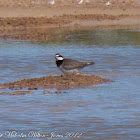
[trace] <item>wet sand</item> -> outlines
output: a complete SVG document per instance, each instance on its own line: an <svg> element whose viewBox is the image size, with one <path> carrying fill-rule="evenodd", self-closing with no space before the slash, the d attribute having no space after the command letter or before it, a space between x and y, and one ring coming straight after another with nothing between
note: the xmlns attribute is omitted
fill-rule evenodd
<svg viewBox="0 0 140 140"><path fill-rule="evenodd" d="M0 89L3 89L8 88L12 90L17 90L26 89L30 90L45 89L55 89L53 88L60 90L67 89L84 88L89 87L95 84L99 84L107 82L112 82L112 80L107 79L99 77L100 76L90 75L83 75L79 74L81 75L69 75L53 76L49 75L51 76L37 78L25 79L19 81L8 83L7 83L0 85Z"/></svg>
<svg viewBox="0 0 140 140"><path fill-rule="evenodd" d="M1 92L0 95L19 95L32 94L32 91L16 91L12 92Z"/></svg>
<svg viewBox="0 0 140 140"><path fill-rule="evenodd" d="M49 1L39 0L41 1L29 0L25 1L21 0L20 1L14 0L11 2L7 0L1 0L0 5L0 37L5 38L10 38L26 40L41 40L46 41L59 38L68 38L69 34L60 35L54 31L57 29L61 29L63 30L67 29L72 30L78 30L76 29L83 30L89 28L102 27L119 26L136 25L140 25L140 5L138 0L128 1L129 0L124 1L122 0L118 1L112 0L109 6L105 5L106 0L99 0L98 2L91 0L88 2L83 1L83 4L78 4L78 1L66 0L68 1L57 0L54 5L49 5Z"/></svg>

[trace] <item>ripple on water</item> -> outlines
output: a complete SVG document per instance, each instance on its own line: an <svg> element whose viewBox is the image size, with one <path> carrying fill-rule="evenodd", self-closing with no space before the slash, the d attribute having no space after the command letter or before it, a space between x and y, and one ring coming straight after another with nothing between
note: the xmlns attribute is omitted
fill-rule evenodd
<svg viewBox="0 0 140 140"><path fill-rule="evenodd" d="M110 28L112 29L97 29L85 31L70 32L71 37L65 40L54 40L46 43L44 42L16 41L18 40L0 40L0 84L4 83L11 82L27 78L41 77L50 75L59 75L62 73L56 68L54 56L57 52L61 53L66 57L72 57L80 61L87 61L91 60L95 61L95 65L83 69L82 73L89 73L114 80L114 82L93 86L89 88L78 89L62 90L60 94L50 94L55 93L56 89L49 89L50 93L47 93L43 90L33 90L33 94L28 94L20 96L1 95L0 104L0 132L11 131L23 132L27 133L30 131L40 131L44 134L49 134L54 131L58 134L64 134L68 132L81 132L82 134L81 139L105 139L109 140L116 139L139 139L140 136L139 131L140 121L139 116L140 104L139 106L140 98L140 90L139 86L140 80L140 42L139 38L140 34L138 30L117 29ZM0 89L2 92L9 90Z"/></svg>

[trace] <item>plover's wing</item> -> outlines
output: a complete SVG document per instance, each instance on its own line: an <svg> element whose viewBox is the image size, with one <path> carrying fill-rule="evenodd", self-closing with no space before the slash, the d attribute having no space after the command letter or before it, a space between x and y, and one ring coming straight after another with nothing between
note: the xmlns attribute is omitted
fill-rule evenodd
<svg viewBox="0 0 140 140"><path fill-rule="evenodd" d="M73 69L77 69L78 68L79 69L84 67L88 65L88 64L84 62L80 62L76 60L66 58L66 59L63 60L63 62L62 67L67 70L70 69L68 70Z"/></svg>

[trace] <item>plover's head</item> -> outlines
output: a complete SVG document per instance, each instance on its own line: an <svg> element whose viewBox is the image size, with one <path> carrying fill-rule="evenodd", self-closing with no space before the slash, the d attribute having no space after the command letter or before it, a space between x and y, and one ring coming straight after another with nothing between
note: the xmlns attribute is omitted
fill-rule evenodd
<svg viewBox="0 0 140 140"><path fill-rule="evenodd" d="M55 55L55 59L58 61L64 60L63 56L61 54L57 53Z"/></svg>

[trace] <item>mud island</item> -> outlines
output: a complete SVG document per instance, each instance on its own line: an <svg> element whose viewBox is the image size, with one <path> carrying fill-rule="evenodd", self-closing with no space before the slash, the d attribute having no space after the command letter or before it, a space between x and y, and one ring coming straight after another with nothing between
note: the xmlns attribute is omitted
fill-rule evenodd
<svg viewBox="0 0 140 140"><path fill-rule="evenodd" d="M46 89L50 89L54 88L60 90L67 89L84 88L91 86L95 84L99 84L107 82L111 82L112 80L107 79L99 77L100 76L90 75L83 75L79 74L81 75L70 75L52 76L52 75L45 77L37 78L25 79L18 81L9 83L1 84L0 87L1 89L8 88L12 90L28 89L29 90Z"/></svg>

